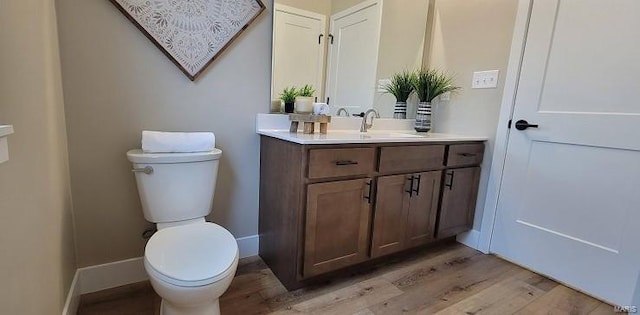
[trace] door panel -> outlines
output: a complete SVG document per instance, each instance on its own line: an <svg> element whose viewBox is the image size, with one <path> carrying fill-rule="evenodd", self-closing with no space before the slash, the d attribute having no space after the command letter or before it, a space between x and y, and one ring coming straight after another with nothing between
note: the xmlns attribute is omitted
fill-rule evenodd
<svg viewBox="0 0 640 315"><path fill-rule="evenodd" d="M369 197L371 181L370 179L358 179L308 185L307 193L307 207L305 231L304 266L303 275L307 277L348 266L362 261L367 258L369 242L369 231L371 216L371 206L365 197Z"/></svg>
<svg viewBox="0 0 640 315"><path fill-rule="evenodd" d="M323 90L324 57L325 51L324 41L319 41L319 34L325 34L326 18L322 15L282 5L276 3L274 22L273 75L273 92L275 98L285 87L294 86L300 87L309 84L316 88L316 95L321 97Z"/></svg>
<svg viewBox="0 0 640 315"><path fill-rule="evenodd" d="M363 112L370 108L373 103L376 87L377 58L380 23L380 4L375 1L370 4L359 8L354 11L346 13L342 12L331 16L330 31L333 37L333 43L329 45L329 55L327 81L327 93L335 107L344 107L351 113Z"/></svg>
<svg viewBox="0 0 640 315"><path fill-rule="evenodd" d="M396 175L392 176L381 176L377 180L376 204L374 218L372 250L372 256L376 257L396 252L405 248L406 222L409 205L409 199L410 179L413 175Z"/></svg>
<svg viewBox="0 0 640 315"><path fill-rule="evenodd" d="M518 84L513 117L514 121L524 119L540 127L519 131L511 128L491 246L491 251L612 303L631 305L640 293L639 279L640 269L640 230L636 226L640 219L640 162L640 139L637 135L640 122L640 108L637 102L640 92L639 62L640 42L637 32L629 31L640 27L640 2L631 0L598 1L594 0L533 0L527 36Z"/></svg>

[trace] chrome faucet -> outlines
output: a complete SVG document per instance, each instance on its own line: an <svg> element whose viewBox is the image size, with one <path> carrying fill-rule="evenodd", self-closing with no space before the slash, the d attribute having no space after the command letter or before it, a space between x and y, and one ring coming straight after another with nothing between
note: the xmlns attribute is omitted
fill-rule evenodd
<svg viewBox="0 0 640 315"><path fill-rule="evenodd" d="M343 107L342 107L337 110L336 116L340 116L342 112L344 112L347 118L348 117L350 116L348 111Z"/></svg>
<svg viewBox="0 0 640 315"><path fill-rule="evenodd" d="M362 117L362 121L361 125L360 132L367 132L367 130L373 126L373 122L374 118L380 118L380 116L378 112L374 109L369 109L365 112L363 112L359 114L354 114L352 115ZM367 123L367 119L370 113L372 113L376 115L371 117L371 123Z"/></svg>

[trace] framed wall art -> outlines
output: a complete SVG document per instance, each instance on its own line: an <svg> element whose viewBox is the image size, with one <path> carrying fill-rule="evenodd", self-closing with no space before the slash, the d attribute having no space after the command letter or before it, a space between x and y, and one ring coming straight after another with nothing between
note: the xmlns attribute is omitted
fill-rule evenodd
<svg viewBox="0 0 640 315"><path fill-rule="evenodd" d="M214 61L217 56L253 22L265 8L261 0L110 0L124 15L140 29L143 33L193 81L201 74L206 67Z"/></svg>

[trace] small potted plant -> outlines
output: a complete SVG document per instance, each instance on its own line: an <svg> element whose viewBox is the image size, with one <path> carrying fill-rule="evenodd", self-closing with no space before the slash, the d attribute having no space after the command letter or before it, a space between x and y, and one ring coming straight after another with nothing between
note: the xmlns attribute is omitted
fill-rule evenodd
<svg viewBox="0 0 640 315"><path fill-rule="evenodd" d="M385 84L383 87L385 93L392 94L396 99L396 104L394 110L394 119L406 119L407 105L407 100L412 93L414 89L413 84L415 74L406 71L401 72L393 75L389 83Z"/></svg>
<svg viewBox="0 0 640 315"><path fill-rule="evenodd" d="M285 105L285 113L293 113L294 111L294 103L298 94L298 90L294 87L286 87L282 92L280 95L281 100L282 100Z"/></svg>
<svg viewBox="0 0 640 315"><path fill-rule="evenodd" d="M431 116L432 100L441 94L454 91L459 89L459 87L453 86L453 77L447 75L432 69L420 69L413 77L413 88L419 99L414 128L419 132L428 132L431 128Z"/></svg>
<svg viewBox="0 0 640 315"><path fill-rule="evenodd" d="M295 98L295 107L297 113L309 113L313 112L313 108L314 100L313 96L316 90L310 85L306 85L299 89L296 97Z"/></svg>

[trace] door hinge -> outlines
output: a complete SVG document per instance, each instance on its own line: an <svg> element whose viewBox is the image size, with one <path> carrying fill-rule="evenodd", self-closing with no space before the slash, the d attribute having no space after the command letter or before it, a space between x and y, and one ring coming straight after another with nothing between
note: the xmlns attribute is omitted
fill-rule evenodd
<svg viewBox="0 0 640 315"><path fill-rule="evenodd" d="M511 129L512 124L512 120L509 120L508 123L508 129Z"/></svg>

